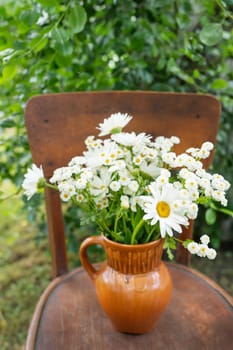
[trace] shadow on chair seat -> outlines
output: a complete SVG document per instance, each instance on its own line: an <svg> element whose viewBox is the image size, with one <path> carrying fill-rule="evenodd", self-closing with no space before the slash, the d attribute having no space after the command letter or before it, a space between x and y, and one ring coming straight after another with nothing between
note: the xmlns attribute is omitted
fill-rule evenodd
<svg viewBox="0 0 233 350"><path fill-rule="evenodd" d="M116 332L98 304L93 284L84 270L80 268L62 277L58 277L52 282L43 295L37 307L30 329L26 349L47 350L87 350L91 349L102 350L124 349L131 350L153 349L160 350L194 350L198 349L221 350L229 350L232 343L233 314L232 299L220 287L211 280L191 269L181 265L173 264L168 264L174 285L172 300L154 330L144 335L129 335Z"/></svg>

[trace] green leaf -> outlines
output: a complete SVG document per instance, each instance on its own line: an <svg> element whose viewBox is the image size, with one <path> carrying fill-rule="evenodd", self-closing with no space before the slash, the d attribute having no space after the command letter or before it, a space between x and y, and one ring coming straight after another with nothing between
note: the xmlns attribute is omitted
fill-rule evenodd
<svg viewBox="0 0 233 350"><path fill-rule="evenodd" d="M208 208L205 214L205 219L207 224L209 225L213 225L216 221L216 214L215 210L211 209L213 208Z"/></svg>
<svg viewBox="0 0 233 350"><path fill-rule="evenodd" d="M220 42L221 41L223 36L223 32L222 25L219 23L209 23L204 26L199 35L200 40L204 45L209 46L213 46Z"/></svg>
<svg viewBox="0 0 233 350"><path fill-rule="evenodd" d="M39 13L37 11L30 9L31 10L21 12L20 16L19 17L19 21L23 23L26 27L30 27L34 24L35 24L39 17Z"/></svg>
<svg viewBox="0 0 233 350"><path fill-rule="evenodd" d="M36 1L44 6L48 6L48 7L52 6L56 6L58 4L58 0L38 0Z"/></svg>
<svg viewBox="0 0 233 350"><path fill-rule="evenodd" d="M171 247L167 247L167 253L169 260L173 260L174 259L174 255L170 248Z"/></svg>
<svg viewBox="0 0 233 350"><path fill-rule="evenodd" d="M232 217L233 217L233 210L229 209L231 208L226 208L218 207L213 203L211 203L211 207L213 210L218 211L226 215L228 215Z"/></svg>
<svg viewBox="0 0 233 350"><path fill-rule="evenodd" d="M12 64L8 65L7 65L3 68L2 75L4 77L2 77L4 81L8 81L12 80L17 73L17 66Z"/></svg>
<svg viewBox="0 0 233 350"><path fill-rule="evenodd" d="M69 33L63 28L58 28L56 27L52 29L51 34L52 39L59 45L65 45L66 43L69 39Z"/></svg>
<svg viewBox="0 0 233 350"><path fill-rule="evenodd" d="M31 41L31 49L36 53L37 53L43 49L44 48L45 48L48 42L48 37L45 36L43 37L36 38Z"/></svg>
<svg viewBox="0 0 233 350"><path fill-rule="evenodd" d="M174 255L172 251L176 249L176 243L174 239L172 237L166 236L166 238L164 244L164 248L167 252L167 253L169 260L173 260L174 259Z"/></svg>
<svg viewBox="0 0 233 350"><path fill-rule="evenodd" d="M61 51L56 53L55 61L58 65L58 66L62 67L69 66L72 62L72 56L65 55L65 51L64 53L63 50L58 50Z"/></svg>
<svg viewBox="0 0 233 350"><path fill-rule="evenodd" d="M81 32L83 30L87 20L87 15L85 9L77 3L71 9L69 15L68 20L70 31L74 34Z"/></svg>
<svg viewBox="0 0 233 350"><path fill-rule="evenodd" d="M13 119L7 118L9 119L4 119L4 120L0 122L0 127L5 128L10 128L15 126L15 123Z"/></svg>
<svg viewBox="0 0 233 350"><path fill-rule="evenodd" d="M226 88L228 84L226 80L222 79L216 79L216 81L215 79L211 85L211 88L219 90L222 89Z"/></svg>

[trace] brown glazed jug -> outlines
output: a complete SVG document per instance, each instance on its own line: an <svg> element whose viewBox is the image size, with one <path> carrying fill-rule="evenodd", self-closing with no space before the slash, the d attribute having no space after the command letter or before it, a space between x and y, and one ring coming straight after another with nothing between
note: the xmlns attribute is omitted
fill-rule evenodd
<svg viewBox="0 0 233 350"><path fill-rule="evenodd" d="M122 244L114 242L101 235L102 236L92 236L83 241L80 248L80 257L82 265L93 281L95 286L98 299L100 304L117 331L134 334L141 334L150 331L156 324L170 300L172 289L172 283L170 275L165 265L161 260L164 240L160 239L146 244L130 245ZM94 244L101 245L105 250L107 259L98 270L88 261L87 248Z"/></svg>

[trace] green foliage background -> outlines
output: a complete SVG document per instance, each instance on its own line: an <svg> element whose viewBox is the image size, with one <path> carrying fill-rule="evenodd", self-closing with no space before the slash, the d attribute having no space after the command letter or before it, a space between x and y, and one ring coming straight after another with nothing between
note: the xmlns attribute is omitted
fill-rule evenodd
<svg viewBox="0 0 233 350"><path fill-rule="evenodd" d="M0 184L7 178L19 187L26 169L31 162L23 116L26 101L33 95L52 92L96 90L151 90L208 93L214 94L221 100L223 109L214 166L214 171L222 173L231 183L233 167L232 119L233 105L233 33L232 18L233 0L195 0L136 0L132 1L118 0L20 0L2 0L0 6L0 85L1 91L0 110Z"/></svg>

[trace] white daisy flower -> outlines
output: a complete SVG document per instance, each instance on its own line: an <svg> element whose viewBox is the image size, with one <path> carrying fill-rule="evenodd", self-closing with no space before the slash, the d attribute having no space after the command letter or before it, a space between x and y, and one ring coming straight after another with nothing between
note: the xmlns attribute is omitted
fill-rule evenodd
<svg viewBox="0 0 233 350"><path fill-rule="evenodd" d="M179 192L182 199L189 199L190 197L190 192L186 189L181 189Z"/></svg>
<svg viewBox="0 0 233 350"><path fill-rule="evenodd" d="M76 201L80 203L83 202L84 202L85 198L83 195L84 194L79 193L81 194L77 194L76 199Z"/></svg>
<svg viewBox="0 0 233 350"><path fill-rule="evenodd" d="M212 175L208 173L205 169L200 169L202 168L198 169L197 168L196 172L195 172L198 177L207 179L211 180L212 179Z"/></svg>
<svg viewBox="0 0 233 350"><path fill-rule="evenodd" d="M50 179L51 184L52 183L61 182L65 180L69 180L72 176L72 168L68 167L62 167L58 168L54 171L53 175Z"/></svg>
<svg viewBox="0 0 233 350"><path fill-rule="evenodd" d="M155 142L153 143L157 146L155 147L162 148L163 148L164 142L165 144L166 138L163 136L159 136L155 138Z"/></svg>
<svg viewBox="0 0 233 350"><path fill-rule="evenodd" d="M143 153L144 157L148 158L148 160L154 160L158 155L158 151L154 148L146 146L144 146L142 150L142 155ZM135 148L135 146L133 149L134 152Z"/></svg>
<svg viewBox="0 0 233 350"><path fill-rule="evenodd" d="M182 185L179 181L175 181L174 183L173 181L173 187L178 190L181 190L182 189Z"/></svg>
<svg viewBox="0 0 233 350"><path fill-rule="evenodd" d="M190 220L191 219L193 220L196 219L198 212L198 207L196 203L193 203L189 205L187 210L187 214Z"/></svg>
<svg viewBox="0 0 233 350"><path fill-rule="evenodd" d="M138 155L133 158L133 162L135 165L139 165L143 162L143 158L139 155Z"/></svg>
<svg viewBox="0 0 233 350"><path fill-rule="evenodd" d="M42 166L38 167L34 164L32 164L32 167L28 169L26 174L24 176L24 180L22 184L22 187L24 191L25 196L26 195L28 200L36 193L40 184L40 182L41 182L45 181L43 171Z"/></svg>
<svg viewBox="0 0 233 350"><path fill-rule="evenodd" d="M217 254L215 250L216 249L210 248L208 248L206 255L208 259L213 260L215 259Z"/></svg>
<svg viewBox="0 0 233 350"><path fill-rule="evenodd" d="M129 190L133 193L136 193L139 187L139 185L137 181L135 180L131 181L130 181L128 185Z"/></svg>
<svg viewBox="0 0 233 350"><path fill-rule="evenodd" d="M195 242L190 242L187 246L187 250L192 254L197 254L197 253L199 249L199 244Z"/></svg>
<svg viewBox="0 0 233 350"><path fill-rule="evenodd" d="M195 160L192 165L192 171L196 171L200 169L202 169L203 165L201 161L197 160Z"/></svg>
<svg viewBox="0 0 233 350"><path fill-rule="evenodd" d="M196 191L191 191L190 190L189 195L192 201L196 201L199 197L199 193L197 189Z"/></svg>
<svg viewBox="0 0 233 350"><path fill-rule="evenodd" d="M160 172L160 168L158 167L156 163L153 163L147 164L147 162L143 162L140 164L140 168L142 172L154 178L158 176L159 176Z"/></svg>
<svg viewBox="0 0 233 350"><path fill-rule="evenodd" d="M95 136L91 135L87 137L84 142L87 147L91 146L92 143L94 139L94 137Z"/></svg>
<svg viewBox="0 0 233 350"><path fill-rule="evenodd" d="M135 132L127 133L122 133L115 134L111 136L111 139L120 144L124 146L129 147L141 145L140 149L146 144L150 142L151 136L149 135L144 134L146 133L142 133L136 134Z"/></svg>
<svg viewBox="0 0 233 350"><path fill-rule="evenodd" d="M102 200L102 204L104 208L107 208L109 204L109 201L107 197L103 197Z"/></svg>
<svg viewBox="0 0 233 350"><path fill-rule="evenodd" d="M99 175L95 175L91 181L90 184L90 193L95 196L99 196L104 197L109 191L109 186L111 182L111 173L106 170L107 169L102 168L100 171Z"/></svg>
<svg viewBox="0 0 233 350"><path fill-rule="evenodd" d="M87 184L87 180L83 177L81 177L75 181L75 187L78 189L82 189L86 188Z"/></svg>
<svg viewBox="0 0 233 350"><path fill-rule="evenodd" d="M212 188L211 187L208 187L204 188L204 193L206 197L211 197L212 193Z"/></svg>
<svg viewBox="0 0 233 350"><path fill-rule="evenodd" d="M77 184L72 181L68 181L68 182L65 181L60 183L59 182L58 187L59 191L64 193L68 193L70 198L72 196L75 194L75 185Z"/></svg>
<svg viewBox="0 0 233 350"><path fill-rule="evenodd" d="M196 191L198 187L198 185L195 179L191 178L189 178L185 180L185 186L187 190L192 191Z"/></svg>
<svg viewBox="0 0 233 350"><path fill-rule="evenodd" d="M183 204L183 200L174 200L172 204L172 207L175 213L179 214L184 216L186 213L187 209L187 205L184 206Z"/></svg>
<svg viewBox="0 0 233 350"><path fill-rule="evenodd" d="M121 208L128 209L130 204L129 201L129 197L125 195L122 195L120 198L121 204Z"/></svg>
<svg viewBox="0 0 233 350"><path fill-rule="evenodd" d="M91 135L92 136L88 136L85 141L85 143L88 149L92 149L91 148L95 149L99 147L101 147L101 146L103 142L103 140L97 139L95 139L95 137Z"/></svg>
<svg viewBox="0 0 233 350"><path fill-rule="evenodd" d="M201 147L201 149L205 149L205 150L209 151L213 150L214 146L212 142L207 141L203 143Z"/></svg>
<svg viewBox="0 0 233 350"><path fill-rule="evenodd" d="M174 165L177 167L182 167L186 165L188 157L190 157L187 154L183 153L179 155L178 155L175 160Z"/></svg>
<svg viewBox="0 0 233 350"><path fill-rule="evenodd" d="M126 167L126 162L124 160L120 159L119 160L115 160L114 164L113 162L113 165L110 166L109 171L111 172L118 171L122 169L125 169Z"/></svg>
<svg viewBox="0 0 233 350"><path fill-rule="evenodd" d="M86 160L87 167L92 168L96 168L101 166L102 165L112 165L117 158L118 156L118 152L119 148L116 143L111 141L112 140L105 140L105 141L101 147L94 149L90 149L84 153Z"/></svg>
<svg viewBox="0 0 233 350"><path fill-rule="evenodd" d="M206 257L208 249L209 249L207 245L205 244L199 244L199 248L196 254L200 257Z"/></svg>
<svg viewBox="0 0 233 350"><path fill-rule="evenodd" d="M223 180L213 179L211 183L212 187L217 190L225 191L229 189L230 187L230 183L224 179Z"/></svg>
<svg viewBox="0 0 233 350"><path fill-rule="evenodd" d="M112 181L109 186L112 191L116 192L120 189L121 185L119 181Z"/></svg>
<svg viewBox="0 0 233 350"><path fill-rule="evenodd" d="M132 118L132 117L127 114L117 113L113 114L108 118L105 118L103 123L101 123L100 122L99 127L96 128L100 130L99 136L104 136L110 134L118 133L121 132L122 128L126 126Z"/></svg>
<svg viewBox="0 0 233 350"><path fill-rule="evenodd" d="M73 167L71 166L81 165L85 164L85 157L81 156L76 156L75 158L74 156L68 164L68 166Z"/></svg>
<svg viewBox="0 0 233 350"><path fill-rule="evenodd" d="M127 186L131 180L130 174L126 171L123 171L119 172L119 181L122 186Z"/></svg>
<svg viewBox="0 0 233 350"><path fill-rule="evenodd" d="M99 210L101 210L108 207L109 203L108 198L104 196L105 197L98 197L94 199L96 205Z"/></svg>
<svg viewBox="0 0 233 350"><path fill-rule="evenodd" d="M142 200L140 196L133 196L132 198L131 196L130 203L130 209L134 212L138 211L137 210L137 205L141 205L139 206L143 207Z"/></svg>
<svg viewBox="0 0 233 350"><path fill-rule="evenodd" d="M86 180L90 180L94 175L93 171L91 169L87 168L83 168L81 174L81 178Z"/></svg>
<svg viewBox="0 0 233 350"><path fill-rule="evenodd" d="M143 216L144 220L151 220L151 225L155 225L158 221L159 222L161 237L165 237L166 235L173 236L173 231L177 231L178 233L182 232L181 224L186 226L189 224L188 219L184 216L177 214L174 210L172 204L179 196L178 191L170 184L165 184L161 189L161 191L157 190L150 186L150 189L152 196L146 196L142 198L145 200L145 206L144 210L146 214Z"/></svg>
<svg viewBox="0 0 233 350"><path fill-rule="evenodd" d="M160 176L167 177L165 178L170 178L171 176L171 172L167 169L162 168L160 174Z"/></svg>
<svg viewBox="0 0 233 350"><path fill-rule="evenodd" d="M69 201L69 200L71 197L71 195L69 191L62 191L61 193L60 191L60 196L61 200L65 202Z"/></svg>
<svg viewBox="0 0 233 350"><path fill-rule="evenodd" d="M216 201L220 202L223 206L226 206L227 205L227 201L225 197L225 192L223 191L217 190L213 190L211 194L212 198Z"/></svg>
<svg viewBox="0 0 233 350"><path fill-rule="evenodd" d="M82 167L80 165L76 164L77 165L72 165L70 166L72 174L76 175L80 173L82 169Z"/></svg>
<svg viewBox="0 0 233 350"><path fill-rule="evenodd" d="M221 175L216 173L212 175L212 181L219 180L219 181L223 181L224 179L225 178Z"/></svg>
<svg viewBox="0 0 233 350"><path fill-rule="evenodd" d="M200 151L198 153L197 157L200 159L205 159L209 157L210 153L208 150L204 149L200 149Z"/></svg>
<svg viewBox="0 0 233 350"><path fill-rule="evenodd" d="M173 167L174 163L175 165L176 154L173 152L166 152L162 154L162 159L164 162L172 167Z"/></svg>
<svg viewBox="0 0 233 350"><path fill-rule="evenodd" d="M197 169L198 167L199 169L199 163L197 163L197 162L192 156L185 154L183 155L184 161L183 165L186 167L191 171L193 171Z"/></svg>
<svg viewBox="0 0 233 350"><path fill-rule="evenodd" d="M208 178L202 178L198 180L198 183L200 186L201 187L204 189L208 189L211 188L210 181Z"/></svg>
<svg viewBox="0 0 233 350"><path fill-rule="evenodd" d="M165 176L160 175L160 176L157 177L156 182L159 186L162 186L168 183L169 182L169 178Z"/></svg>
<svg viewBox="0 0 233 350"><path fill-rule="evenodd" d="M210 240L209 236L205 234L201 236L200 239L201 243L207 245L209 244Z"/></svg>
<svg viewBox="0 0 233 350"><path fill-rule="evenodd" d="M177 137L177 142L172 141L172 138L167 138L163 136L160 136L156 138L154 143L156 147L162 151L162 153L165 152L169 152L173 146L175 142L177 144L179 139Z"/></svg>
<svg viewBox="0 0 233 350"><path fill-rule="evenodd" d="M171 136L170 139L173 144L179 144L180 142L180 138L176 136Z"/></svg>
<svg viewBox="0 0 233 350"><path fill-rule="evenodd" d="M191 154L194 158L197 158L198 153L200 149L198 148L190 147L192 148L188 148L186 151L186 152Z"/></svg>

